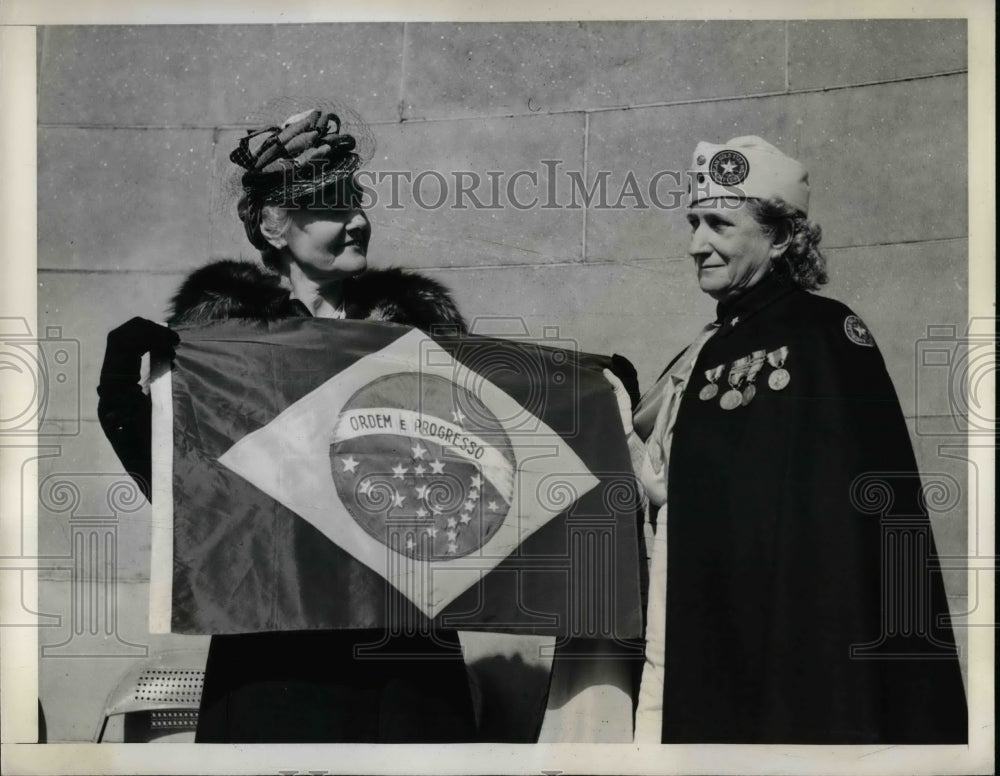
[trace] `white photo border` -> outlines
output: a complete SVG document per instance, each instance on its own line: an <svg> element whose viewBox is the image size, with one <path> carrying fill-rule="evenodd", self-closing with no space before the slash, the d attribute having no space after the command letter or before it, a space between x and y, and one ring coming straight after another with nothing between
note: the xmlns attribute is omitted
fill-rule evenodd
<svg viewBox="0 0 1000 776"><path fill-rule="evenodd" d="M1 770L6 773L146 773L165 774L314 772L367 773L795 773L800 774L981 773L994 771L994 611L995 529L991 515L973 515L980 520L976 531L969 530L970 554L990 553L992 567L970 570L970 590L978 572L979 606L970 616L968 697L971 717L969 746L726 746L536 745L327 745L37 744L38 636L33 627L0 627L0 692L3 701ZM666 9L662 3L629 1L613 4L510 0L486 10L474 2L371 2L353 5L297 0L254 0L235 7L221 3L133 0L100 3L17 0L0 5L0 149L0 303L5 315L36 321L36 186L35 24L269 23L379 21L495 21L651 19L702 19L967 18L969 55L969 318L995 316L995 8L986 0L931 2L768 2L679 3ZM37 553L35 504L18 489L38 486L20 462L30 459L30 441L0 447L0 570L11 556ZM984 476L969 504L995 505L994 447L976 446L970 438L969 457ZM21 570L22 586L3 585L0 616L23 605L31 611L38 584L30 570ZM12 514L22 514L24 535ZM12 385L0 382L1 397ZM985 396L995 396L992 381Z"/></svg>

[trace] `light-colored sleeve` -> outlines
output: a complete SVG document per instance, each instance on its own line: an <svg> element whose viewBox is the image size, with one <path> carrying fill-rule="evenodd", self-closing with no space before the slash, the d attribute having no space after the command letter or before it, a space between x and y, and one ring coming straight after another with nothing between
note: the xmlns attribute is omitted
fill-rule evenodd
<svg viewBox="0 0 1000 776"><path fill-rule="evenodd" d="M630 456L632 468L638 484L638 489L641 501L641 505L644 510L648 508L649 504L648 494L642 484L641 472L643 471L644 461L647 457L646 448L645 444L634 430L633 432L628 435L627 440Z"/></svg>
<svg viewBox="0 0 1000 776"><path fill-rule="evenodd" d="M650 454L650 442L645 443L634 433L628 437L628 444L634 473L638 482L643 507L653 511L666 502L666 467L661 463L658 470L654 464Z"/></svg>
<svg viewBox="0 0 1000 776"><path fill-rule="evenodd" d="M635 743L660 743L662 736L662 718L664 685L666 605L667 539L667 524L666 507L661 507L657 519L657 528L651 547L650 582L647 612L646 642L643 668L635 719Z"/></svg>

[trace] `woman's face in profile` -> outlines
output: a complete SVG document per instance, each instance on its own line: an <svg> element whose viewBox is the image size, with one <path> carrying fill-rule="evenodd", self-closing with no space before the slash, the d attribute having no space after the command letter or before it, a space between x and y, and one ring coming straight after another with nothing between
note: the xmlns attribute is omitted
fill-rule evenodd
<svg viewBox="0 0 1000 776"><path fill-rule="evenodd" d="M310 207L289 211L290 221L284 236L291 257L309 277L335 279L352 275L364 270L367 265L367 249L371 231L370 223L364 211L358 207Z"/></svg>
<svg viewBox="0 0 1000 776"><path fill-rule="evenodd" d="M773 240L752 216L744 200L714 198L696 204L689 208L687 218L692 230L689 252L695 261L700 288L718 301L740 295L766 275L770 264Z"/></svg>

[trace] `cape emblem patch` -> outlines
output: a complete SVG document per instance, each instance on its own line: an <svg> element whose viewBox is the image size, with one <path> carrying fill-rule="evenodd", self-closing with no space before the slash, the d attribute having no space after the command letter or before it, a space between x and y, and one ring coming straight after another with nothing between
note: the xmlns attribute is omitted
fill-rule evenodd
<svg viewBox="0 0 1000 776"><path fill-rule="evenodd" d="M727 186L739 185L745 181L749 173L749 163L745 156L734 150L726 149L715 154L709 164L708 171L711 178L716 184Z"/></svg>
<svg viewBox="0 0 1000 776"><path fill-rule="evenodd" d="M874 347L875 343L870 331L859 317L855 315L850 315L845 318L843 326L846 335L850 341L859 346Z"/></svg>

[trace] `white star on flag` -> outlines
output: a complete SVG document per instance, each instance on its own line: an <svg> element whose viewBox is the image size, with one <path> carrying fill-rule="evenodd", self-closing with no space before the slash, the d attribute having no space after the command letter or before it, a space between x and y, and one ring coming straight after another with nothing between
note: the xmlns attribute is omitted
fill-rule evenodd
<svg viewBox="0 0 1000 776"><path fill-rule="evenodd" d="M426 472L426 468L423 465L419 464L414 468L414 472L417 476L421 476Z"/></svg>
<svg viewBox="0 0 1000 776"><path fill-rule="evenodd" d="M412 456L415 460L419 460L423 458L427 451L422 445L418 444L412 447Z"/></svg>
<svg viewBox="0 0 1000 776"><path fill-rule="evenodd" d="M345 471L355 472L359 462L355 460L352 455L345 458L339 459Z"/></svg>
<svg viewBox="0 0 1000 776"><path fill-rule="evenodd" d="M465 416L458 407L456 410L451 413L453 422L462 425L465 419Z"/></svg>
<svg viewBox="0 0 1000 776"><path fill-rule="evenodd" d="M433 617L480 580L541 527L571 505L563 500L553 503L538 497L563 482L577 499L595 487L599 481L559 435L486 378L469 369L415 328L380 350L363 357L287 407L269 423L237 441L218 461L315 527L331 541L382 576L427 616ZM475 397L499 419L509 438L508 453L514 461L502 492L512 493L504 515L493 532L478 548L458 556L457 531L448 545L449 556L416 557L399 552L369 533L341 500L331 469L330 450L344 413L369 410L346 410L345 404L374 381L401 374L433 375L459 386L475 386ZM418 418L419 395L414 398L414 410L375 409L389 416L392 412ZM433 475L445 474L445 463L438 458L429 463ZM393 479L405 479L407 468L400 464L393 468ZM422 438L408 421L407 432L413 445ZM434 525L422 530L422 535L436 535ZM404 498L396 492L393 503L399 506ZM384 434L386 430L380 427L367 433ZM486 450L503 458L496 447Z"/></svg>
<svg viewBox="0 0 1000 776"><path fill-rule="evenodd" d="M425 485L423 486L419 486L415 488L415 492L418 498L422 499L426 498L429 487Z"/></svg>
<svg viewBox="0 0 1000 776"><path fill-rule="evenodd" d="M395 507L401 507L405 501L405 497L398 493L393 494L393 503Z"/></svg>
<svg viewBox="0 0 1000 776"><path fill-rule="evenodd" d="M460 517L460 521L463 525L468 524L471 520L471 515L469 514L462 514Z"/></svg>
<svg viewBox="0 0 1000 776"><path fill-rule="evenodd" d="M477 489L481 487L482 483L482 478L478 474L471 477L470 480L472 487Z"/></svg>
<svg viewBox="0 0 1000 776"><path fill-rule="evenodd" d="M488 509L492 511L496 511L500 509L500 504L494 500L491 500L488 504Z"/></svg>
<svg viewBox="0 0 1000 776"><path fill-rule="evenodd" d="M416 511L417 517L421 518L425 518L430 514L425 508L421 507Z"/></svg>

